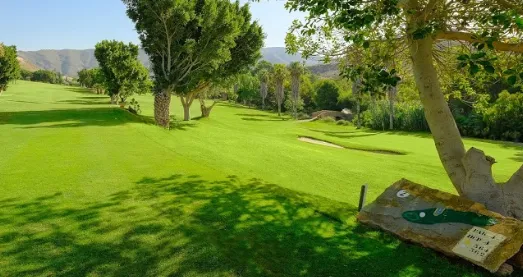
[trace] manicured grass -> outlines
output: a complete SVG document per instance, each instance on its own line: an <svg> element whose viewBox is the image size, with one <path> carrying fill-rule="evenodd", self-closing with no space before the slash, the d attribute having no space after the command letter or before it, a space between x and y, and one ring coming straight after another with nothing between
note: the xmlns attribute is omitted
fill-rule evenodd
<svg viewBox="0 0 523 277"><path fill-rule="evenodd" d="M300 123L273 114L228 104L217 105L210 118L187 123L176 121L169 132L147 123L152 115L152 96L137 96L144 114L138 117L108 103L108 97L91 94L82 89L19 81L0 97L0 265L0 276L333 276L487 276L484 271L456 260L449 260L432 251L401 242L391 236L355 223L356 208L361 183L370 183L369 202L395 181L403 177L446 191L453 190L440 164L429 135L362 131L349 127L316 122ZM466 140L467 146L479 147L498 160L493 170L500 181L507 180L523 160L523 151L519 145L486 141ZM394 150L406 155L395 155L326 147L298 141L299 136L312 137L357 149ZM177 99L173 98L172 110L178 120L183 116ZM200 115L195 103L192 116Z"/></svg>

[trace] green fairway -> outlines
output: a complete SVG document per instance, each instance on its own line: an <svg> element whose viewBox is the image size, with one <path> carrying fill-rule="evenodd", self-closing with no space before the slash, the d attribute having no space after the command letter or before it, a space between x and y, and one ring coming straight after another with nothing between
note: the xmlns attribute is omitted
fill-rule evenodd
<svg viewBox="0 0 523 277"><path fill-rule="evenodd" d="M143 115L135 116L118 107L109 105L109 98L77 88L19 81L0 97L0 276L484 276L489 274L466 263L447 259L428 249L400 242L393 237L357 224L355 218L360 186L365 183L370 185L369 202L395 181L403 178L449 192L454 191L440 163L432 140L428 134L363 131L350 127L318 122L298 122L269 113L225 103L217 105L208 119L179 122L184 114L178 99L173 97L171 110L177 120L170 131L151 125L153 97L149 95L135 97L141 104ZM506 181L523 161L523 148L518 144L465 139L467 147L476 146L497 159L493 172L498 181ZM299 136L316 138L345 146L352 149L339 149L298 141ZM192 117L199 117L199 107L195 102ZM402 155L387 154L382 151L394 151Z"/></svg>

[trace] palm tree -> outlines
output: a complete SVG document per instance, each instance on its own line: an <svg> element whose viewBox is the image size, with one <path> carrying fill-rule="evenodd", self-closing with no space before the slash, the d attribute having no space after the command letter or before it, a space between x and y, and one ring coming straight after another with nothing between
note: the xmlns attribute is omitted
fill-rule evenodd
<svg viewBox="0 0 523 277"><path fill-rule="evenodd" d="M289 66L289 70L291 77L292 100L293 114L295 119L297 119L297 109L299 98L300 85L301 77L304 72L304 68L302 64L299 62L292 62Z"/></svg>
<svg viewBox="0 0 523 277"><path fill-rule="evenodd" d="M270 77L270 75L268 71L267 70L263 70L261 71L260 71L258 76L260 81L260 95L262 99L262 109L265 110L265 100L268 94L268 84Z"/></svg>
<svg viewBox="0 0 523 277"><path fill-rule="evenodd" d="M284 98L284 83L287 77L288 73L286 66L287 65L281 64L277 64L274 66L273 73L273 80L275 81L276 89L276 97L278 108L278 115L281 116L281 106L283 102Z"/></svg>

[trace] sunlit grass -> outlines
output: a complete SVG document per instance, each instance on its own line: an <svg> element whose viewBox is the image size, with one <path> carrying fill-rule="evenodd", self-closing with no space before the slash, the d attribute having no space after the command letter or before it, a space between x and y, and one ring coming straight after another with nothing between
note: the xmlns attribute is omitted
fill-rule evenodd
<svg viewBox="0 0 523 277"><path fill-rule="evenodd" d="M369 201L401 177L447 191L454 191L440 164L429 135L365 131L349 127L316 122L300 123L265 112L229 104L219 104L209 118L187 123L178 121L183 115L178 99L174 98L171 108L175 119L172 130L163 130L151 124L152 96L137 96L144 114L136 116L109 104L108 97L92 94L81 89L20 81L0 97L0 276L325 276L479 276L487 274L467 264L444 258L432 251L413 245L402 243L393 237L357 224L355 217L360 185L370 184ZM501 180L507 179L523 159L522 150L516 145L486 141L466 140L468 146L477 146L496 158L495 175ZM312 137L359 150L338 149L297 141L300 136ZM391 155L360 150L393 150L406 155ZM194 104L192 117L200 116Z"/></svg>

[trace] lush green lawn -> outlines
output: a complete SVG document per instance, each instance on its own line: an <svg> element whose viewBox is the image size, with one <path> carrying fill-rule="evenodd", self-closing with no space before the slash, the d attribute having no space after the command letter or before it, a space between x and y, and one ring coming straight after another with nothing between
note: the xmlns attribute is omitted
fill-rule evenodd
<svg viewBox="0 0 523 277"><path fill-rule="evenodd" d="M353 128L320 123L302 123L281 119L273 114L226 104L217 106L210 118L188 123L176 122L172 130L167 131L146 123L152 114L152 96L138 96L144 115L137 117L108 104L108 97L87 93L81 89L19 81L0 97L0 276L144 276L480 276L486 273L465 263L446 259L429 250L400 242L392 237L359 225L354 220L361 183L370 183L370 201L393 182L403 177L447 191L452 188L439 162L431 138L424 134L381 133L358 131ZM466 145L479 147L499 160L493 169L498 180L506 180L523 160L523 149L515 144L468 140ZM357 149L394 150L405 155L397 155L331 148L297 141L298 136L314 137ZM173 98L172 110L178 119L183 116L179 103ZM198 106L194 105L193 116L198 116Z"/></svg>

